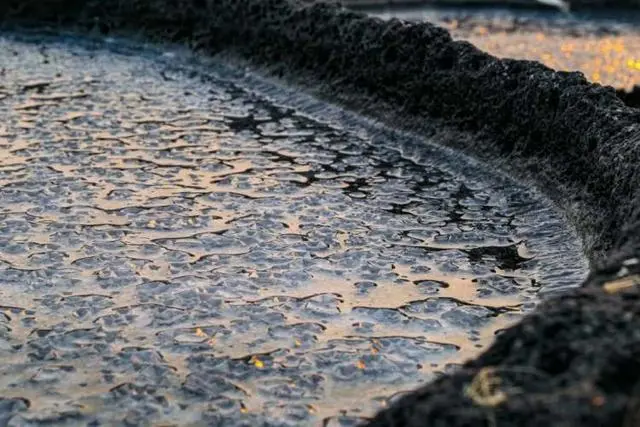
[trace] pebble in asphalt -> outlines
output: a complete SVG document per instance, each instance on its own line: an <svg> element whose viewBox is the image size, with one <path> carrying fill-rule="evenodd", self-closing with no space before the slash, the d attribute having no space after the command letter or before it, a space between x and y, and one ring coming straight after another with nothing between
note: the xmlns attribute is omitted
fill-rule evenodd
<svg viewBox="0 0 640 427"><path fill-rule="evenodd" d="M185 66L162 51L80 39L5 34L0 40L2 62L0 90L0 425L76 424L305 425L352 425L402 394L479 351L501 329L535 304L538 288L577 285L586 270L578 242L559 215L533 191L423 143L418 161L393 148L398 135L362 124L356 129L284 106L259 94L243 78L225 77L210 64L205 73Z"/></svg>

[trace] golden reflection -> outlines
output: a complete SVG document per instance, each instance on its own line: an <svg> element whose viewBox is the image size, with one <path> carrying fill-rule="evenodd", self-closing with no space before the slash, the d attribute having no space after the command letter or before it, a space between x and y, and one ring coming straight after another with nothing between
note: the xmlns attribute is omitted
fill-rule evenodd
<svg viewBox="0 0 640 427"><path fill-rule="evenodd" d="M508 32L503 30L487 31L484 26L478 29L461 31L456 26L446 25L453 33L454 37L467 40L481 49L499 57L532 60L537 60L554 69L564 71L581 71L591 81L619 88L630 89L635 85L640 85L640 36L639 32L630 32L619 35L597 35L591 34L578 37L553 33L547 34L524 31L516 32Z"/></svg>

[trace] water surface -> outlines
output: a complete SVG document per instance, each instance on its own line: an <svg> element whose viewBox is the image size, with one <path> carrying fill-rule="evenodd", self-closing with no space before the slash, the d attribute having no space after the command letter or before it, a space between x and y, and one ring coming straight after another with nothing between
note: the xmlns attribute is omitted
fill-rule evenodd
<svg viewBox="0 0 640 427"><path fill-rule="evenodd" d="M206 68L179 52L69 37L45 37L5 34L0 40L2 67L0 94L0 301L0 420L15 425L63 424L208 425L351 425L391 400L480 351L502 329L535 304L539 290L578 285L586 269L578 241L558 213L538 194L459 155L376 126L270 82L209 61Z"/></svg>

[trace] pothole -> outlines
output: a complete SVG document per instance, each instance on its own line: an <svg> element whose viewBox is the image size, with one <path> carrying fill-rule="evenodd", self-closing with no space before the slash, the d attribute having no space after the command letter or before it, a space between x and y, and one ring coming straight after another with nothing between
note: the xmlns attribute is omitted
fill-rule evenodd
<svg viewBox="0 0 640 427"><path fill-rule="evenodd" d="M308 112L275 86L267 90L250 78L231 77L224 64L208 64L207 73L183 65L183 57L93 40L5 35L0 41L3 80L0 93L0 300L4 314L0 319L0 419L33 424L53 422L154 424L293 425L349 425L387 405L390 399L429 380L482 350L497 332L533 306L540 292L579 284L586 270L579 243L558 213L534 191L444 150L353 120L346 124L325 111Z"/></svg>

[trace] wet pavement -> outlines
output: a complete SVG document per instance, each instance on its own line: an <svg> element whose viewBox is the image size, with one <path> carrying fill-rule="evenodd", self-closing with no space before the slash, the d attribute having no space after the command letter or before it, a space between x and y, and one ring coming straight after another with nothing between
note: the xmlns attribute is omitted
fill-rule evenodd
<svg viewBox="0 0 640 427"><path fill-rule="evenodd" d="M600 17L581 14L567 15L561 13L545 12L530 13L522 12L511 12L503 10L467 12L460 10L419 9L415 8L372 13L387 19L393 17L411 20L422 20L432 22L449 30L454 38L469 41L480 49L501 58L525 59L538 61L556 70L569 71L582 71L589 81L628 90L640 84L640 28L637 24L640 20L640 14L630 12L630 16Z"/></svg>
<svg viewBox="0 0 640 427"><path fill-rule="evenodd" d="M578 285L587 271L578 242L559 214L536 193L461 156L379 127L260 79L212 62L205 65L181 52L124 45L119 42L4 34L0 39L0 116L0 393L0 423L11 425L69 424L200 425L351 425L484 348L495 334L534 306L540 292Z"/></svg>

